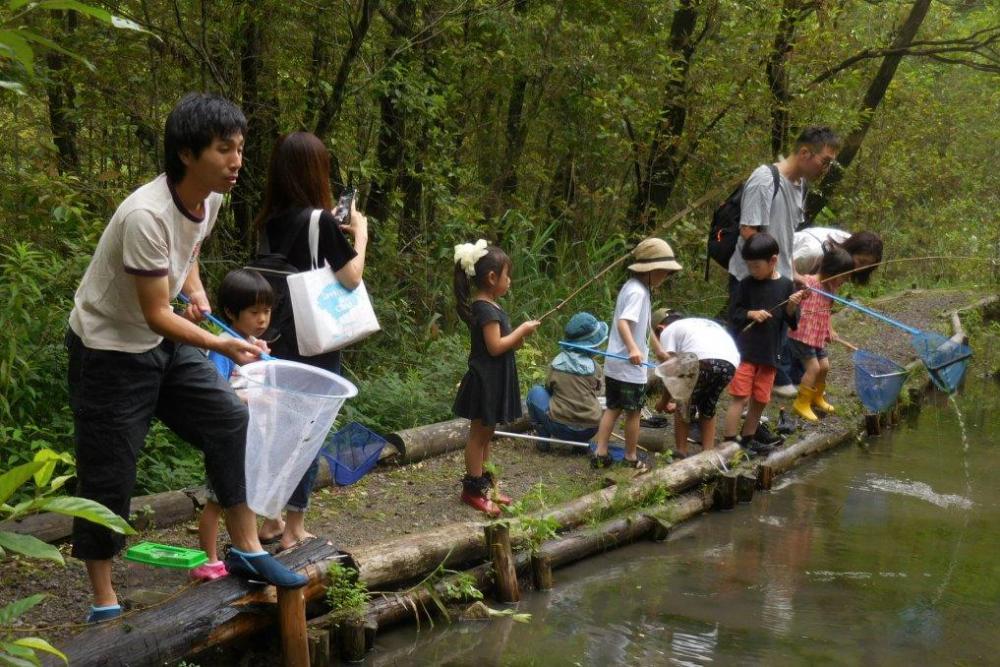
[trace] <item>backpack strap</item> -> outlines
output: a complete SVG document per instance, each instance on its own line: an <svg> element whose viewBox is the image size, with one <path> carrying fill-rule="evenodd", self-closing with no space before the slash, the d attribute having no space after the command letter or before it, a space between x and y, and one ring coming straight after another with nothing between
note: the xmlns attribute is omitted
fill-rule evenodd
<svg viewBox="0 0 1000 667"><path fill-rule="evenodd" d="M774 190L772 197L772 201L777 195L780 189L780 174L778 169L775 164L771 163L768 166L773 178Z"/></svg>

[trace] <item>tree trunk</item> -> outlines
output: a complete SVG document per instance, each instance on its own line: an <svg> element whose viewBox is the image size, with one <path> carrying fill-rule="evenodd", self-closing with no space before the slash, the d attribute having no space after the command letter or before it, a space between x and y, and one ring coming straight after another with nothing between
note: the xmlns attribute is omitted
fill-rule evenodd
<svg viewBox="0 0 1000 667"><path fill-rule="evenodd" d="M48 99L49 118L53 141L58 151L58 169L60 174L79 171L80 159L77 145L79 126L76 116L76 89L68 71L69 57L53 49L48 49L45 58L50 73L45 86ZM76 10L52 12L57 20L64 25L68 40L72 42L78 23L78 16Z"/></svg>
<svg viewBox="0 0 1000 667"><path fill-rule="evenodd" d="M657 209L665 206L675 186L681 163L680 141L686 123L688 109L687 92L689 68L696 44L693 38L698 16L691 0L681 0L673 15L668 51L674 55L674 68L668 80L665 93L666 101L661 111L650 148L645 177L640 181L633 204L630 219L637 221L640 229L649 226L650 206Z"/></svg>
<svg viewBox="0 0 1000 667"><path fill-rule="evenodd" d="M373 181L367 208L368 215L382 222L388 220L391 195L395 188L404 163L406 134L406 122L405 109L397 100L402 93L396 85L388 85L379 98L381 126L379 132L376 153L380 173ZM414 0L398 0L395 10L395 20L391 22L390 36L386 43L384 53L386 60L391 61L396 55L396 50L409 49L410 31L416 19L416 5ZM410 63L412 56L402 58L404 63ZM398 235L402 240L404 236L401 229Z"/></svg>
<svg viewBox="0 0 1000 667"><path fill-rule="evenodd" d="M253 222L260 205L267 175L267 167L274 142L278 135L277 118L277 100L266 92L264 85L274 77L265 71L263 53L265 36L264 32L266 20L265 8L260 0L243 0L243 24L240 31L240 70L242 81L242 109L247 118L247 134L245 138L243 166L240 173L240 185L233 191L232 207L242 247L252 253L255 249L253 243L254 237Z"/></svg>
<svg viewBox="0 0 1000 667"><path fill-rule="evenodd" d="M788 85L787 59L793 48L794 35L798 24L808 11L803 9L801 0L783 0L780 21L766 69L768 83L773 99L771 114L771 155L776 161L786 150L790 126L789 113L790 93Z"/></svg>
<svg viewBox="0 0 1000 667"><path fill-rule="evenodd" d="M903 57L903 53L895 53L885 56L879 69L869 85L860 107L860 125L847 136L843 143L843 147L838 157L841 168L830 170L818 188L810 191L806 208L806 216L810 220L823 208L841 180L845 171L858 154L862 143L873 122L875 111L883 99L888 88ZM915 0L909 14L893 42L890 49L904 49L911 44L929 10L931 0Z"/></svg>

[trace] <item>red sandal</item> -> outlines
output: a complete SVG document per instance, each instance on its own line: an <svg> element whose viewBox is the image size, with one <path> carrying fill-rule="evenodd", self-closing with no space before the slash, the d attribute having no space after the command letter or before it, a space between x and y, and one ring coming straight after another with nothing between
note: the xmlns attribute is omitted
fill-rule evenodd
<svg viewBox="0 0 1000 667"><path fill-rule="evenodd" d="M460 497L462 502L479 511L484 513L493 518L498 517L501 513L500 507L488 498L478 493L463 490Z"/></svg>

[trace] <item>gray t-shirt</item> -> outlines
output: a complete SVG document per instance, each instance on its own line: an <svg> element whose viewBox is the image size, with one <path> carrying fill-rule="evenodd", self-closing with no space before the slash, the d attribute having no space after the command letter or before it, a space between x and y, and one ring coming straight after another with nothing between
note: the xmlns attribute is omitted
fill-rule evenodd
<svg viewBox="0 0 1000 667"><path fill-rule="evenodd" d="M804 201L805 183L803 179L796 184L791 183L784 175L780 175L778 194L774 196L774 181L769 165L761 165L752 172L744 187L741 202L741 225L761 228L775 238L779 247L777 271L783 276L791 278L794 231L804 220ZM747 265L740 254L745 241L740 237L729 264L729 273L740 281L748 275Z"/></svg>

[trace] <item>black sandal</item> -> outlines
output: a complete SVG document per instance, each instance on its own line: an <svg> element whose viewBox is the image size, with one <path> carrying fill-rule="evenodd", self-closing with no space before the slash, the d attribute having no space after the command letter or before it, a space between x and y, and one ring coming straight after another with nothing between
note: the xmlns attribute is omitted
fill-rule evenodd
<svg viewBox="0 0 1000 667"><path fill-rule="evenodd" d="M630 460L624 457L621 461L621 466L632 468L640 472L646 472L652 470L652 466L648 459L644 454L640 452L635 460Z"/></svg>
<svg viewBox="0 0 1000 667"><path fill-rule="evenodd" d="M590 465L592 469L610 468L613 464L613 460L610 454L600 455L593 453L590 458Z"/></svg>

